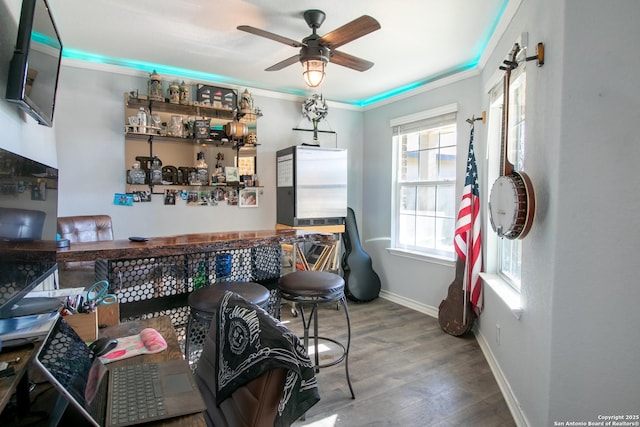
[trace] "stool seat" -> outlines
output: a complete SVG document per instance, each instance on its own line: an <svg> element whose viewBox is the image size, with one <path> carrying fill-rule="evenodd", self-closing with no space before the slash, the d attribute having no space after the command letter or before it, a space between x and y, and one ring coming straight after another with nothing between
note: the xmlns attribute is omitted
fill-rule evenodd
<svg viewBox="0 0 640 427"><path fill-rule="evenodd" d="M304 270L302 271L296 271L285 275L279 279L278 287L283 297L287 299L300 302L306 300L311 301L318 299L325 301L336 301L341 299L343 295L345 284L344 279L340 276L333 273L322 271L312 271Z"/></svg>
<svg viewBox="0 0 640 427"><path fill-rule="evenodd" d="M207 313L214 313L226 290L236 293L256 305L262 307L268 302L270 295L268 289L261 285L253 282L220 282L195 290L188 296L188 304L191 309Z"/></svg>
<svg viewBox="0 0 640 427"><path fill-rule="evenodd" d="M195 290L188 297L188 304L190 309L185 342L185 357L189 363L193 373L197 369L197 365L211 324L216 315L217 310L226 291L234 292L259 307L266 309L271 295L267 288L255 282L244 282L235 281L215 283Z"/></svg>

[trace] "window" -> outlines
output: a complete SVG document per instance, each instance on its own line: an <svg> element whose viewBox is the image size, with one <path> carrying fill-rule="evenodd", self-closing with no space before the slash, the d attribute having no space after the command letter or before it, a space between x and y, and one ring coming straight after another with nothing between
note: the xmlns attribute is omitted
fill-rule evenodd
<svg viewBox="0 0 640 427"><path fill-rule="evenodd" d="M411 116L392 120L394 157L394 192L392 236L393 248L450 259L454 259L453 237L455 229L456 205L455 195L456 189L456 149L457 141L455 104Z"/></svg>
<svg viewBox="0 0 640 427"><path fill-rule="evenodd" d="M508 135L508 145L509 151L507 155L515 170L523 170L525 151L525 108L526 78L525 65L521 64L511 72L509 102L509 122L506 128ZM495 246L496 268L496 273L509 283L513 288L519 291L521 286L521 253L522 241L499 238ZM491 103L489 124L490 128L489 140L492 147L491 154L496 159L489 163L496 164L490 168L490 184L499 176L499 155L501 151L502 137L500 130L502 126L503 86L501 82L490 93Z"/></svg>

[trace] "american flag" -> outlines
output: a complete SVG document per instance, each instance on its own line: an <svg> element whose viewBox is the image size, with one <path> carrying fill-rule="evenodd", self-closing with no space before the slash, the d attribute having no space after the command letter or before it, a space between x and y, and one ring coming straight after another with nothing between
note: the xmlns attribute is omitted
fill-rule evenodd
<svg viewBox="0 0 640 427"><path fill-rule="evenodd" d="M469 149L466 172L465 183L462 199L458 213L454 238L454 246L459 258L466 262L466 284L475 315L479 315L482 309L483 300L482 281L479 275L482 269L482 240L480 210L480 200L477 169L473 143L474 131L473 126L470 135Z"/></svg>

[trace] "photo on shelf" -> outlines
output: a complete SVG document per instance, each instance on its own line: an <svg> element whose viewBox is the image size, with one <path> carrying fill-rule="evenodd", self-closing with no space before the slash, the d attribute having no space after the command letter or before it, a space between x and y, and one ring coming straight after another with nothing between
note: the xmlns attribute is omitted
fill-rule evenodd
<svg viewBox="0 0 640 427"><path fill-rule="evenodd" d="M258 191L254 188L243 188L245 189L240 189L239 194L238 203L239 207L258 207L259 203L258 200Z"/></svg>
<svg viewBox="0 0 640 427"><path fill-rule="evenodd" d="M226 182L239 182L239 169L236 167L226 166L225 169L225 176Z"/></svg>
<svg viewBox="0 0 640 427"><path fill-rule="evenodd" d="M209 85L197 84L197 102L203 105L222 109L233 110L237 105L237 93L232 89L225 88Z"/></svg>
<svg viewBox="0 0 640 427"><path fill-rule="evenodd" d="M197 191L188 191L186 201L187 206L198 206L200 205L199 200L199 192Z"/></svg>
<svg viewBox="0 0 640 427"><path fill-rule="evenodd" d="M151 200L151 192L147 190L145 191L135 191L131 194L132 196L133 202L150 202Z"/></svg>
<svg viewBox="0 0 640 427"><path fill-rule="evenodd" d="M238 204L238 191L234 189L232 189L227 192L227 204L230 205L237 206Z"/></svg>
<svg viewBox="0 0 640 427"><path fill-rule="evenodd" d="M164 204L167 205L175 205L176 203L176 199L178 196L178 191L176 190L169 189L165 190Z"/></svg>

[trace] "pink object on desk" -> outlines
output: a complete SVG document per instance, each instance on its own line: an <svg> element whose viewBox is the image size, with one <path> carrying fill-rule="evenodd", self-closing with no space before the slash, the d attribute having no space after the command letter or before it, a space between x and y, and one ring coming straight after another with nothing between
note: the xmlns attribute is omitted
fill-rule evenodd
<svg viewBox="0 0 640 427"><path fill-rule="evenodd" d="M168 344L159 332L152 328L146 328L136 335L126 337L118 338L118 343L115 348L100 358L104 364L132 357L141 354L150 354L157 353L166 349Z"/></svg>

